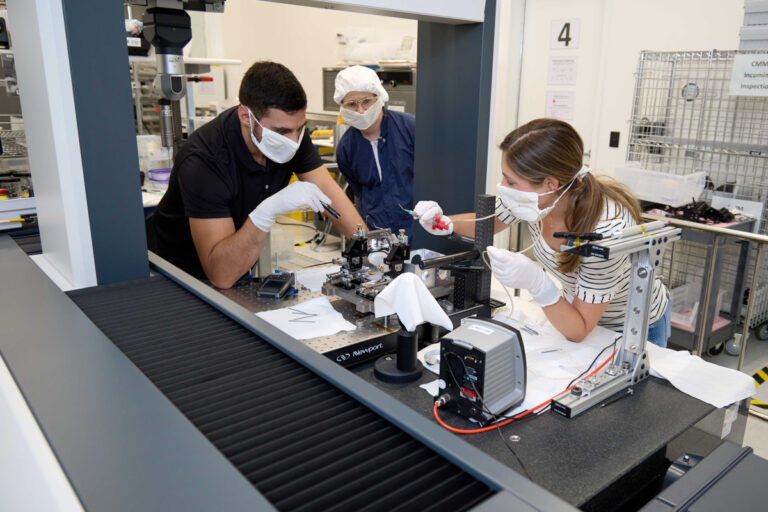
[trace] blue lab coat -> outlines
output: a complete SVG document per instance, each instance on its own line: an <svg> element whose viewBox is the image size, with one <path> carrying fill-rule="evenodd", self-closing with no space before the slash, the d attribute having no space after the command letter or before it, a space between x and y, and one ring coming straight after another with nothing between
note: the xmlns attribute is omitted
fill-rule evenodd
<svg viewBox="0 0 768 512"><path fill-rule="evenodd" d="M336 157L338 165L358 199L358 210L369 229L390 228L396 234L399 229L405 229L407 235L411 238L413 220L411 216L402 210L399 205L409 210L413 208L414 146L415 134L415 117L410 114L385 109L377 144L382 176L380 180L371 142L364 138L359 130L350 127L341 139L336 148Z"/></svg>

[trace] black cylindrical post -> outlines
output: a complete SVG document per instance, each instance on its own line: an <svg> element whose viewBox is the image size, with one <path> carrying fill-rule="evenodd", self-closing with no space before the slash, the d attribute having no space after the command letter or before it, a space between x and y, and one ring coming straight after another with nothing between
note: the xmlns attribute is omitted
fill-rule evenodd
<svg viewBox="0 0 768 512"><path fill-rule="evenodd" d="M422 374L423 367L417 358L418 340L418 336L417 332L411 332L401 329L398 334L397 341L397 350L396 355L386 355L381 357L375 362L374 373L377 378L385 382L394 383L404 383L411 382L420 378Z"/></svg>
<svg viewBox="0 0 768 512"><path fill-rule="evenodd" d="M416 367L418 362L417 358L418 346L418 334L415 332L411 332L401 328L397 338L397 368L402 371L413 371Z"/></svg>

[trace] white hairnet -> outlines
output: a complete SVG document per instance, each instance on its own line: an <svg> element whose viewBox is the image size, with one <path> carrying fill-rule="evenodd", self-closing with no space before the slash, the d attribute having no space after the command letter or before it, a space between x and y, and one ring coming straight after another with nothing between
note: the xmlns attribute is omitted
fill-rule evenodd
<svg viewBox="0 0 768 512"><path fill-rule="evenodd" d="M384 89L378 76L375 71L367 67L357 65L346 68L338 73L335 80L335 91L333 99L336 103L340 105L346 95L350 92L370 92L375 94L381 99L383 103L387 102L389 98L387 93Z"/></svg>

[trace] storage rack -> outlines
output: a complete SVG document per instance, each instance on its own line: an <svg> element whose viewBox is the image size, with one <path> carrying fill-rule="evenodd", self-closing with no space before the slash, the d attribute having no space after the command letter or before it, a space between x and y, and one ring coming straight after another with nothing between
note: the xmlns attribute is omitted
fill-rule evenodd
<svg viewBox="0 0 768 512"><path fill-rule="evenodd" d="M768 52L711 51L641 52L638 62L627 155L627 160L639 162L644 168L680 175L703 171L708 175L707 187L699 199L710 200L714 194L731 194L734 199L762 202L762 212L757 233L768 234L768 210L766 203L768 192L768 97L731 96L729 92L734 56L740 53L764 54ZM705 245L681 241L668 253L664 263L664 276L667 285L671 287L703 279L707 249ZM755 308L750 327L766 328L768 317L768 262L762 262L759 273L755 301ZM737 277L738 248L731 245L725 248L726 257L723 266L723 280L733 282ZM746 267L750 274L756 251L752 248Z"/></svg>
<svg viewBox="0 0 768 512"><path fill-rule="evenodd" d="M133 102L135 111L136 130L138 135L151 134L160 134L160 117L154 108L158 105L159 97L154 91L153 86L153 82L156 75L156 65L152 62L147 62L139 60L130 60L130 67Z"/></svg>
<svg viewBox="0 0 768 512"><path fill-rule="evenodd" d="M0 158L6 159L15 158L27 158L27 147L24 130L19 128L16 124L15 120L21 117L5 114L0 114L0 142L2 145L2 151L0 151Z"/></svg>

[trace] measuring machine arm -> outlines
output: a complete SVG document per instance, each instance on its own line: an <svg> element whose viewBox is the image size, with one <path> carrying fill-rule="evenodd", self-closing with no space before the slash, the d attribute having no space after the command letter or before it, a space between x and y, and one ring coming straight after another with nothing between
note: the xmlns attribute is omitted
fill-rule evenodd
<svg viewBox="0 0 768 512"><path fill-rule="evenodd" d="M561 415L572 418L649 376L650 366L645 348L649 323L650 304L656 268L663 260L664 252L668 244L680 239L681 230L670 226L666 221L656 221L619 231L604 239L600 234L555 233L557 237L567 239L561 250L586 257L596 257L602 259L612 259L630 255L631 272L623 334L613 362L588 379L582 379L568 392L561 395L552 401L552 409Z"/></svg>
<svg viewBox="0 0 768 512"><path fill-rule="evenodd" d="M132 4L148 6L143 21L143 34L146 39L155 49L157 68L157 74L153 84L156 94L160 97L159 106L161 125L161 139L163 147L174 148L181 139L181 115L178 102L184 97L186 90L185 69L183 55L183 49L192 38L191 23L187 10L210 12L223 12L225 0L128 0Z"/></svg>

